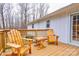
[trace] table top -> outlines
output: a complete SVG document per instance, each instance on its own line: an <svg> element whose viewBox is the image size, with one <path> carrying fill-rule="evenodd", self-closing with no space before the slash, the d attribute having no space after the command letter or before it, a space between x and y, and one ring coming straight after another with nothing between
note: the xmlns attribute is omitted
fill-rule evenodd
<svg viewBox="0 0 79 59"><path fill-rule="evenodd" d="M34 39L39 40L44 40L48 38L46 37L37 37Z"/></svg>

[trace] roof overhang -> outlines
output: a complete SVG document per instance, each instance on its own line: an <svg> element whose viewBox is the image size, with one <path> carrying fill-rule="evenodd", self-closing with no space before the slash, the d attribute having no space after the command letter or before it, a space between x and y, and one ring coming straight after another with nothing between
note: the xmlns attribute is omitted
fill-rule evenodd
<svg viewBox="0 0 79 59"><path fill-rule="evenodd" d="M40 18L28 23L27 25L35 24L36 23L47 20L54 18L58 17L56 16L61 16L65 14L73 14L73 12L75 12L79 11L79 3L74 3L72 4L71 4L65 7L55 11L56 12L53 12L45 16Z"/></svg>

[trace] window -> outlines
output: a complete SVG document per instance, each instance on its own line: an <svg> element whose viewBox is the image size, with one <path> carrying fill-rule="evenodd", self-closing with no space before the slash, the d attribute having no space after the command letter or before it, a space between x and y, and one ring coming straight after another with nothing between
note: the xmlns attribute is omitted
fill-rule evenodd
<svg viewBox="0 0 79 59"><path fill-rule="evenodd" d="M32 24L32 28L34 28L34 24Z"/></svg>
<svg viewBox="0 0 79 59"><path fill-rule="evenodd" d="M72 18L72 23L73 33L72 31L73 34L72 35L73 39L71 40L78 41L79 41L79 14L75 14L75 15L76 16L72 15L73 19Z"/></svg>
<svg viewBox="0 0 79 59"><path fill-rule="evenodd" d="M79 24L79 15L77 15L77 24Z"/></svg>
<svg viewBox="0 0 79 59"><path fill-rule="evenodd" d="M76 20L76 16L73 16L73 20Z"/></svg>
<svg viewBox="0 0 79 59"><path fill-rule="evenodd" d="M49 19L46 23L46 28L49 28L50 27L50 23Z"/></svg>
<svg viewBox="0 0 79 59"><path fill-rule="evenodd" d="M79 20L79 15L77 15L77 19Z"/></svg>

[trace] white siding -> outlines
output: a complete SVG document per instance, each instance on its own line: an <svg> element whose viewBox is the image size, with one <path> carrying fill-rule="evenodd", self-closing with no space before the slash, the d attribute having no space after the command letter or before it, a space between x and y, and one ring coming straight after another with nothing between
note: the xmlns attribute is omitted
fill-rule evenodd
<svg viewBox="0 0 79 59"><path fill-rule="evenodd" d="M46 22L41 22L43 23L39 23L39 28L46 28Z"/></svg>
<svg viewBox="0 0 79 59"><path fill-rule="evenodd" d="M42 22L40 23L35 23L34 26L35 29L40 28L46 28L46 22ZM28 29L32 29L32 25L28 25L27 27Z"/></svg>
<svg viewBox="0 0 79 59"><path fill-rule="evenodd" d="M37 22L35 25L34 23L34 27L35 29L39 28L39 26Z"/></svg>
<svg viewBox="0 0 79 59"><path fill-rule="evenodd" d="M50 27L54 30L55 34L59 36L59 41L66 43L69 43L70 41L70 15L63 15L65 16L61 16L57 18L52 19L48 19L50 20ZM46 28L46 21L42 22L34 24L34 28ZM28 28L31 28L33 26L29 25Z"/></svg>
<svg viewBox="0 0 79 59"><path fill-rule="evenodd" d="M28 25L27 27L28 29L32 29L32 25Z"/></svg>
<svg viewBox="0 0 79 59"><path fill-rule="evenodd" d="M70 41L70 16L68 15L63 16L52 20L51 19L50 26L53 30L54 28L55 34L57 34L59 36L59 40L65 43L69 43Z"/></svg>

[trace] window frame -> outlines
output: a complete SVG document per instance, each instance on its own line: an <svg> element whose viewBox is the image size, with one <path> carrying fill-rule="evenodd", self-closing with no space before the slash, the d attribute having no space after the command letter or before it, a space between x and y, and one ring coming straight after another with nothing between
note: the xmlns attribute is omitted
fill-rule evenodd
<svg viewBox="0 0 79 59"><path fill-rule="evenodd" d="M50 28L50 20L47 20L46 23L46 28Z"/></svg>

